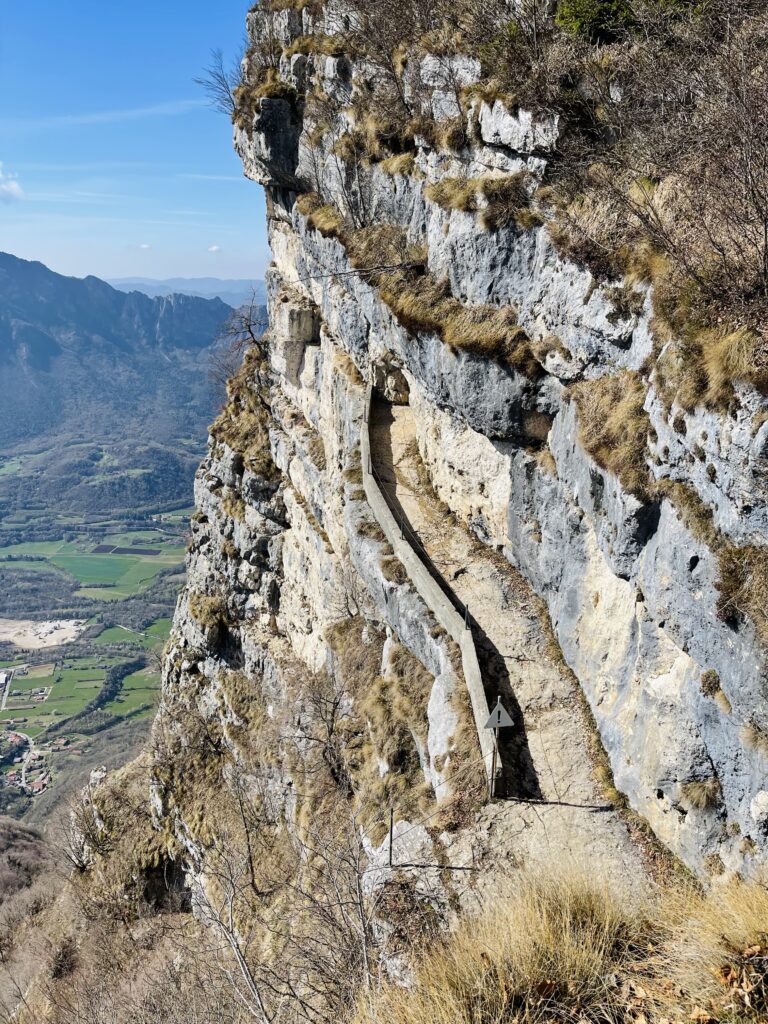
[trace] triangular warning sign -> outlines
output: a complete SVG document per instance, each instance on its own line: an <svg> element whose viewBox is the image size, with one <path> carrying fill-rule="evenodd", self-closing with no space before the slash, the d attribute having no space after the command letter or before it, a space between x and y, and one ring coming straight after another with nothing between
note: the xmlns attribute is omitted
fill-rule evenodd
<svg viewBox="0 0 768 1024"><path fill-rule="evenodd" d="M493 709L491 714L485 726L486 729L495 729L513 726L513 721L510 715L501 703L501 700L499 696L497 704Z"/></svg>

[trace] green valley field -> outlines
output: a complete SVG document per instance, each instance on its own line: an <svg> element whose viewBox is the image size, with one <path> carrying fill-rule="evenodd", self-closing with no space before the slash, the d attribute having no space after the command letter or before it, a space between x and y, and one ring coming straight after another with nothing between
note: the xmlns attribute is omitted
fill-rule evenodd
<svg viewBox="0 0 768 1024"><path fill-rule="evenodd" d="M78 596L100 600L119 600L147 589L160 572L181 564L184 556L184 547L178 535L169 535L153 529L123 533L107 534L96 542L90 537L75 541L44 541L19 544L0 548L0 567L26 572L59 572L78 582L77 592Z"/></svg>
<svg viewBox="0 0 768 1024"><path fill-rule="evenodd" d="M161 652L170 632L172 611L184 577L185 533L190 511L183 509L148 520L145 529L119 525L80 524L81 535L67 531L67 539L36 541L0 546L0 614L4 636L16 641L0 644L0 676L0 737L22 737L27 744L23 767L12 759L0 767L0 811L39 821L86 781L90 770L100 764L118 764L144 740L159 697ZM72 641L62 644L60 634L46 634L44 622L73 623ZM21 645L39 642L30 629L43 637L34 649Z"/></svg>

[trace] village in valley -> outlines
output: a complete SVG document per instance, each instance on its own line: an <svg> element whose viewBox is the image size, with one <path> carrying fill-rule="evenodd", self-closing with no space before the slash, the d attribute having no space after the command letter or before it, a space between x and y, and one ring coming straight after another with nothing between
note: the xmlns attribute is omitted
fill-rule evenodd
<svg viewBox="0 0 768 1024"><path fill-rule="evenodd" d="M2 723L3 732L0 738L0 763L4 766L6 784L30 796L37 796L46 791L53 781L50 755L68 749L71 755L80 756L82 751L74 747L69 737L60 736L43 743L35 743L34 735L38 730L35 719L40 710L51 698L54 692L54 682L62 682L62 672L69 668L66 662L61 664L61 672L57 672L57 663L49 662L41 665L25 663L5 667L0 673L0 713L13 712L13 717L4 717Z"/></svg>

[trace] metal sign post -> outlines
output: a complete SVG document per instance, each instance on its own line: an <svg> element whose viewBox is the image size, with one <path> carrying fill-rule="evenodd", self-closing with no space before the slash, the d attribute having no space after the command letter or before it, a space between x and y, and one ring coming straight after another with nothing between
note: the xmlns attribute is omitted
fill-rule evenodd
<svg viewBox="0 0 768 1024"><path fill-rule="evenodd" d="M494 708L484 728L493 730L494 734L494 743L492 757L492 766L489 783L489 800L493 800L495 793L495 785L498 762L498 745L499 729L513 726L513 720L502 704L500 696L497 699L497 704Z"/></svg>

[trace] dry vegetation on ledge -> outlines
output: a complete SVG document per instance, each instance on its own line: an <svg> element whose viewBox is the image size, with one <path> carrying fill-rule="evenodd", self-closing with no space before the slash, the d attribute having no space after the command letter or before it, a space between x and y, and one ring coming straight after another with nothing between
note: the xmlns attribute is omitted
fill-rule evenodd
<svg viewBox="0 0 768 1024"><path fill-rule="evenodd" d="M401 325L414 334L421 332L437 334L449 347L506 363L533 380L544 374L527 334L517 321L513 307L500 308L488 305L467 306L452 296L447 280L435 278L425 271L426 255L422 247L409 244L405 230L395 225L383 225L355 230L349 227L336 207L325 203L315 194L305 194L297 199L297 209L307 220L308 226L325 237L337 239L345 246L350 262L370 284L377 288L381 299L391 310Z"/></svg>
<svg viewBox="0 0 768 1024"><path fill-rule="evenodd" d="M768 344L764 329L768 295L768 138L762 114L768 97L768 75L761 57L768 34L768 16L758 0L674 0L660 4L644 0L560 0L555 10L542 0L519 5L506 0L407 0L350 0L344 39L319 34L297 39L286 51L365 54L366 67L344 112L338 104L320 119L326 133L342 112L352 118L353 126L335 148L339 158L361 171L373 160L395 174L410 173L418 146L461 152L469 141L471 104L503 98L512 111L517 107L560 120L563 130L539 200L553 203L552 233L564 254L608 281L629 277L654 284L658 343L673 341L658 375L664 391L688 409L699 403L723 410L733 402L735 380L768 392ZM462 115L439 124L428 115L430 88L420 77L420 61L427 56L443 62L449 77L451 60L461 54L481 63L481 83L455 88ZM513 224L524 230L539 223L539 215L510 177L476 182L487 193L480 212L484 228L492 231ZM242 98L247 122L260 95L289 95L291 88L275 78L283 48L268 30L250 56ZM435 200L456 209L473 210L480 196L473 183L456 178L433 185ZM311 8L316 15L323 5L272 0L259 11ZM333 107L333 99L323 95L322 105Z"/></svg>
<svg viewBox="0 0 768 1024"><path fill-rule="evenodd" d="M718 557L719 566L718 593L718 615L735 626L747 620L752 623L763 646L768 648L768 550L752 546L740 547L721 534L714 525L712 510L704 503L693 488L681 482L666 479L654 480L649 469L648 436L651 429L649 417L644 408L646 388L638 373L626 370L616 375L580 382L570 390L578 409L580 438L585 448L598 465L618 478L624 490L646 503L666 498L672 503L686 527Z"/></svg>
<svg viewBox="0 0 768 1024"><path fill-rule="evenodd" d="M558 876L522 876L506 895L477 917L467 918L445 942L427 949L417 963L414 981L407 993L393 984L361 1003L355 1024L454 1024L461 1020L530 1024L575 1021L591 1024L698 1022L704 1024L758 1024L768 1011L768 889L735 883L704 896L692 889L631 898L580 874Z"/></svg>
<svg viewBox="0 0 768 1024"><path fill-rule="evenodd" d="M649 419L644 407L646 388L638 373L628 370L616 375L578 383L570 391L578 409L580 436L583 444L597 464L617 477L625 490L643 500L648 500L652 486L647 462Z"/></svg>
<svg viewBox="0 0 768 1024"><path fill-rule="evenodd" d="M543 219L537 211L531 209L531 194L526 186L526 177L522 172L514 175L489 175L477 178L443 178L425 188L425 196L445 209L479 214L479 221L484 230L492 232L515 225L519 230L528 230L543 223Z"/></svg>
<svg viewBox="0 0 768 1024"><path fill-rule="evenodd" d="M278 474L271 455L268 427L270 413L266 401L267 388L265 384L267 368L263 351L260 346L254 345L246 351L241 367L227 383L227 403L209 430L216 441L225 444L243 459L246 469L268 481L274 481Z"/></svg>

